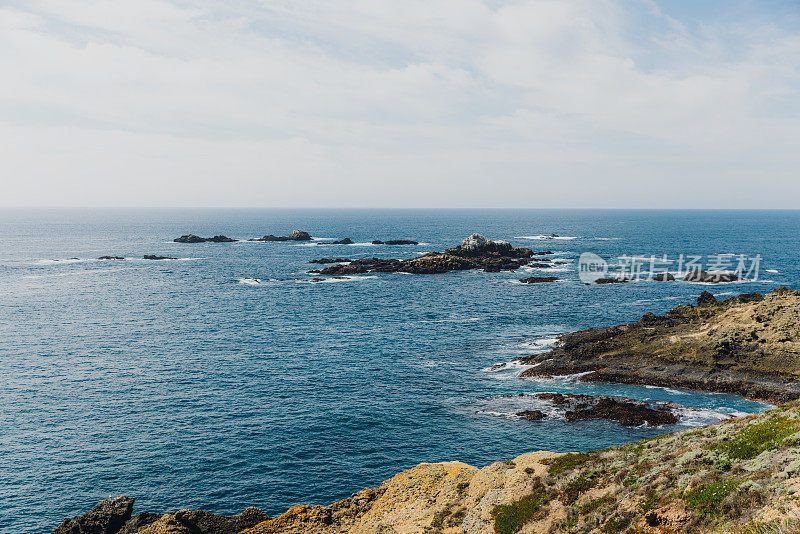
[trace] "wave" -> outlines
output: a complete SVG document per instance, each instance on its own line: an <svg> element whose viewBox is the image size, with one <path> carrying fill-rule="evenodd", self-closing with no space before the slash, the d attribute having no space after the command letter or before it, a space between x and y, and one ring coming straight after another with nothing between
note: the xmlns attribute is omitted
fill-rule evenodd
<svg viewBox="0 0 800 534"><path fill-rule="evenodd" d="M102 261L95 258L69 258L65 259L45 259L37 260L32 263L35 265L58 265L69 264L82 263Z"/></svg>
<svg viewBox="0 0 800 534"><path fill-rule="evenodd" d="M251 285L260 285L262 284L262 280L260 279L248 277L245 277L241 278L237 278L237 279L240 284Z"/></svg>
<svg viewBox="0 0 800 534"><path fill-rule="evenodd" d="M515 236L515 239L541 240L572 240L579 239L579 236L563 236L541 235L533 235L531 236Z"/></svg>
<svg viewBox="0 0 800 534"><path fill-rule="evenodd" d="M776 269L765 269L765 273L766 272L774 274L776 274L780 272Z"/></svg>
<svg viewBox="0 0 800 534"><path fill-rule="evenodd" d="M378 278L377 276L373 275L369 275L361 276L349 276L335 277L322 279L300 280L295 280L296 283L311 284L317 285L315 284L333 283L344 282L361 281Z"/></svg>

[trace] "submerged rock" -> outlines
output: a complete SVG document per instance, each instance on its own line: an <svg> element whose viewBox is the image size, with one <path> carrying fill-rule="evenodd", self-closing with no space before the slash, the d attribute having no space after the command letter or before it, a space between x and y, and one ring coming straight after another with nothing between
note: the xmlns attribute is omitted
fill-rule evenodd
<svg viewBox="0 0 800 534"><path fill-rule="evenodd" d="M88 512L80 516L66 519L54 530L52 534L116 534L120 529L131 517L134 499L126 496L102 500Z"/></svg>
<svg viewBox="0 0 800 534"><path fill-rule="evenodd" d="M144 254L143 259L148 260L175 260L179 258L174 257L155 255L145 255Z"/></svg>
<svg viewBox="0 0 800 534"><path fill-rule="evenodd" d="M608 277L610 278L600 278L594 281L595 284L613 284L630 282L632 280L625 278Z"/></svg>
<svg viewBox="0 0 800 534"><path fill-rule="evenodd" d="M344 239L329 242L326 244L339 245L346 245L353 244L353 243L352 239L348 238L344 238Z"/></svg>
<svg viewBox="0 0 800 534"><path fill-rule="evenodd" d="M102 256L97 259L102 260L122 260L126 259L124 257L116 256Z"/></svg>

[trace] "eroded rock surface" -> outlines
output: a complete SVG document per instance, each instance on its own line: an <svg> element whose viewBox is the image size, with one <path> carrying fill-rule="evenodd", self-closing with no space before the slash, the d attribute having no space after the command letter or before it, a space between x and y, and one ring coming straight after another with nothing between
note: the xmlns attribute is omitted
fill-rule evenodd
<svg viewBox="0 0 800 534"><path fill-rule="evenodd" d="M765 296L755 293L746 294L719 301L710 292L702 292L696 305L679 306L661 316L649 313L634 323L584 330L560 336L558 345L551 351L520 359L524 364L540 364L521 373L520 377L549 376L585 373L579 380L617 382L687 388L739 394L752 398L776 402L800 398L800 292L785 288L779 288Z"/></svg>

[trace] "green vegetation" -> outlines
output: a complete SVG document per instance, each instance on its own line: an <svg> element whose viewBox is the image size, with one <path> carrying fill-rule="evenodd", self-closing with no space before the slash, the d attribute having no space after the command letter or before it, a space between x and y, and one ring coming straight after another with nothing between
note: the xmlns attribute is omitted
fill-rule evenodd
<svg viewBox="0 0 800 534"><path fill-rule="evenodd" d="M562 502L568 505L574 503L582 493L593 487L596 481L588 479L582 472L581 475L570 483L565 487L561 497Z"/></svg>
<svg viewBox="0 0 800 534"><path fill-rule="evenodd" d="M798 431L798 423L785 417L779 417L772 420L750 426L741 431L738 435L729 442L721 444L720 448L732 459L745 460L754 458L764 451L773 449L779 445L781 441Z"/></svg>
<svg viewBox="0 0 800 534"><path fill-rule="evenodd" d="M713 483L694 490L683 496L687 506L698 509L705 514L714 515L720 513L720 506L726 497L740 485L740 481L727 480Z"/></svg>
<svg viewBox="0 0 800 534"><path fill-rule="evenodd" d="M526 496L519 500L510 504L499 505L495 506L491 513L494 518L494 529L497 534L514 534L526 523L531 519L539 509L541 505L549 501L551 496L543 487L539 487L530 495Z"/></svg>
<svg viewBox="0 0 800 534"><path fill-rule="evenodd" d="M629 521L625 518L619 515L615 515L609 519L606 523L603 528L603 532L608 533L616 533L620 532L628 525Z"/></svg>
<svg viewBox="0 0 800 534"><path fill-rule="evenodd" d="M590 451L588 452L572 453L561 456L555 459L549 466L548 471L551 474L574 469L580 466L597 455L596 451Z"/></svg>

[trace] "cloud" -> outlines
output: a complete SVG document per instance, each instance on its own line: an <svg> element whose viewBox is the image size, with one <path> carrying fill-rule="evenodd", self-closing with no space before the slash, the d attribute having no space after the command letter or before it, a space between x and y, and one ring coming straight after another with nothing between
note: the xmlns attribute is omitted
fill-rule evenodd
<svg viewBox="0 0 800 534"><path fill-rule="evenodd" d="M160 0L101 0L73 5L52 1L25 1L0 7L0 67L6 75L0 94L0 178L6 190L4 205L460 206L775 207L796 205L800 192L796 179L800 72L800 36L768 13L722 24L664 12L661 5L647 1L448 0L408 1L184 2ZM668 184L656 193L640 184Z"/></svg>

